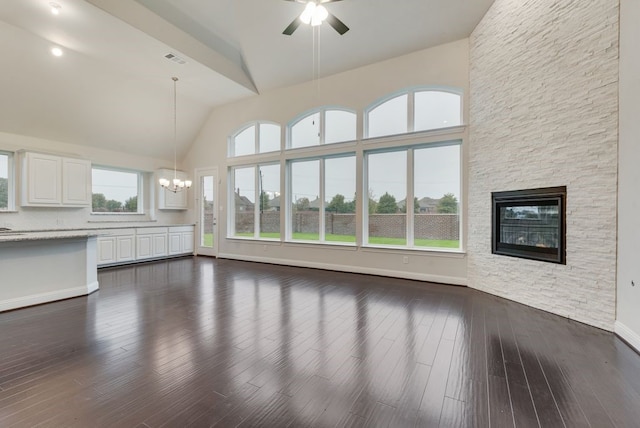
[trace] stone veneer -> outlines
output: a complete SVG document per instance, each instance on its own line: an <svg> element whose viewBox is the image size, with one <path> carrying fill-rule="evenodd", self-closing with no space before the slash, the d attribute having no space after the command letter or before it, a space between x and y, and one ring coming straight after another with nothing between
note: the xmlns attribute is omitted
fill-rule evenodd
<svg viewBox="0 0 640 428"><path fill-rule="evenodd" d="M618 90L618 0L497 0L470 37L470 113L468 218L468 279L471 287L612 331L615 319L616 255L616 222ZM491 255L491 192L567 185L567 264L561 265L495 255Z"/></svg>

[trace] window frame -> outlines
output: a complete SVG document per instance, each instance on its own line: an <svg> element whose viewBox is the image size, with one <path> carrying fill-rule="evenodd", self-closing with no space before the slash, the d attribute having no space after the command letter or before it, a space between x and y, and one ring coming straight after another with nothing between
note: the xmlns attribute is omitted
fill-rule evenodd
<svg viewBox="0 0 640 428"><path fill-rule="evenodd" d="M111 166L91 164L92 176L94 169L106 171L137 174L137 212L97 212L93 211L93 198L91 205L91 215L141 215L145 214L144 209L144 196L145 174L143 171ZM92 197L94 193L93 189L94 183L92 178Z"/></svg>
<svg viewBox="0 0 640 428"><path fill-rule="evenodd" d="M7 157L7 209L0 209L0 213L16 212L16 193L15 158L15 153L8 151L0 150L0 155Z"/></svg>
<svg viewBox="0 0 640 428"><path fill-rule="evenodd" d="M332 146L336 144L341 144L358 141L358 111L342 106L332 106L324 106L306 111L296 116L288 123L286 127L285 150L296 150L316 148L326 146ZM326 129L326 111L338 111L347 112L355 115L356 122L354 131L355 135L355 139L351 140L338 141L329 143L325 143ZM319 114L319 141L318 145L303 146L297 147L292 147L292 128L300 122L310 116L317 113Z"/></svg>
<svg viewBox="0 0 640 428"><path fill-rule="evenodd" d="M309 157L297 157L286 160L286 192L285 231L284 238L285 242L290 243L320 244L325 245L338 245L352 247L357 246L357 229L354 236L355 238L354 242L347 242L327 241L326 238L326 170L325 161L329 159L353 157L357 164L358 153L355 151L349 151ZM319 180L318 199L320 203L319 211L318 240L305 240L293 239L292 220L292 206L294 202L292 196L292 176L291 169L293 164L297 162L309 162L309 161L319 160ZM358 180L357 173L354 171L355 188L358 189ZM357 223L358 211L356 207L354 214Z"/></svg>
<svg viewBox="0 0 640 428"><path fill-rule="evenodd" d="M227 146L227 158L242 158L250 156L264 155L282 152L282 125L274 121L262 120L248 122L242 125L228 137ZM279 150L260 152L260 126L265 124L278 126L280 133ZM235 154L235 140L237 136L251 127L254 127L254 149L253 153L238 155Z"/></svg>
<svg viewBox="0 0 640 428"><path fill-rule="evenodd" d="M454 139L437 140L430 142L414 142L378 148L363 150L363 169L362 224L362 238L361 247L366 248L379 248L399 250L458 252L463 252L463 226L462 222L463 204L463 176L464 172L462 167L464 138ZM414 155L416 150L450 146L459 146L459 151L458 155L460 168L458 183L459 204L458 214L459 218L458 225L458 238L459 244L457 248L415 246L415 214L414 209L415 187L414 172L415 168ZM406 218L406 245L399 245L370 244L369 239L369 167L368 156L372 154L399 152L406 151L407 155L405 214ZM430 131L420 131L421 135Z"/></svg>
<svg viewBox="0 0 640 428"><path fill-rule="evenodd" d="M369 105L363 111L363 140L384 139L420 132L420 133L444 130L451 128L455 128L464 125L464 91L460 88L442 85L431 85L427 86L420 86L403 89L384 96L379 98ZM415 131L414 116L415 118L415 94L422 92L443 92L458 95L460 98L460 124L447 127L436 128L425 130ZM407 133L392 134L373 137L369 137L369 114L378 107L389 101L405 94L407 95Z"/></svg>
<svg viewBox="0 0 640 428"><path fill-rule="evenodd" d="M280 224L280 237L276 238L266 238L260 236L260 194L261 190L260 175L260 167L276 165L280 168L280 174L279 183L282 183L282 164L278 161L265 161L263 162L233 165L228 166L227 177L227 208L227 239L232 239L253 241L258 240L275 242L280 242L282 235L282 224ZM244 237L235 235L235 216L236 212L235 195L235 169L247 169L251 167L254 171L254 196L255 200L253 209L254 221L254 227L253 236ZM279 214L282 210L283 192L280 188L280 209Z"/></svg>

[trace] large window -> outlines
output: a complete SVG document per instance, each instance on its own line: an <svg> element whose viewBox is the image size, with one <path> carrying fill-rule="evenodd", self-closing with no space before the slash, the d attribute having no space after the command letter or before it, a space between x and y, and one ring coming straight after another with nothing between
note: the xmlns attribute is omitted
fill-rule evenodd
<svg viewBox="0 0 640 428"><path fill-rule="evenodd" d="M258 153L265 153L279 151L281 147L281 127L277 124L265 122L256 122L242 128L236 133L229 138L229 147L228 149L229 157L233 157L251 155Z"/></svg>
<svg viewBox="0 0 640 428"><path fill-rule="evenodd" d="M417 87L394 93L378 100L365 109L360 122L356 112L340 107L322 107L300 114L286 125L285 145L280 147L281 134L279 125L260 121L245 125L229 138L229 237L248 239L270 239L301 243L334 244L421 250L460 250L461 150L464 133L462 127L462 92L456 88L440 87ZM357 133L358 123L363 123L363 136ZM254 156L246 159L233 159L244 155Z"/></svg>
<svg viewBox="0 0 640 428"><path fill-rule="evenodd" d="M458 126L462 123L462 97L457 91L453 90L419 89L421 90L409 90L399 95L375 103L365 111L365 136L369 138L379 137Z"/></svg>
<svg viewBox="0 0 640 428"><path fill-rule="evenodd" d="M7 211L13 209L13 199L12 195L13 191L13 187L11 169L12 163L11 165L12 158L11 154L4 152L0 152L0 211Z"/></svg>
<svg viewBox="0 0 640 428"><path fill-rule="evenodd" d="M104 167L92 167L92 211L95 213L142 213L142 195L142 173L134 171L128 171Z"/></svg>
<svg viewBox="0 0 640 428"><path fill-rule="evenodd" d="M233 221L229 223L230 227L229 236L241 238L262 239L280 239L280 164L261 165L231 168L230 173L230 180L233 184L233 191L230 201L230 211L233 215Z"/></svg>
<svg viewBox="0 0 640 428"><path fill-rule="evenodd" d="M308 160L295 160L290 163L290 187L291 191L289 199L291 202L289 227L291 240L342 243L355 243L356 239L356 193L355 156L350 154L339 156Z"/></svg>
<svg viewBox="0 0 640 428"><path fill-rule="evenodd" d="M354 112L342 109L320 109L295 120L289 127L289 131L288 148L298 148L343 142L356 140L356 121L357 117Z"/></svg>
<svg viewBox="0 0 640 428"><path fill-rule="evenodd" d="M367 245L396 246L412 248L460 248L459 234L460 226L459 202L460 198L460 143L441 144L435 144L417 148L411 147L392 151L374 152L366 154L368 195L365 209L368 214L365 241Z"/></svg>

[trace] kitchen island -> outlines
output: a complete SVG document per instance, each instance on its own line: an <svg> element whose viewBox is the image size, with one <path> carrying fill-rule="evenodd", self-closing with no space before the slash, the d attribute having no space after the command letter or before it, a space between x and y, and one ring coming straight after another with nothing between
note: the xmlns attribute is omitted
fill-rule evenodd
<svg viewBox="0 0 640 428"><path fill-rule="evenodd" d="M0 232L0 311L4 311L68 298L86 295L98 290L96 254L96 232L88 231L50 231L46 232Z"/></svg>

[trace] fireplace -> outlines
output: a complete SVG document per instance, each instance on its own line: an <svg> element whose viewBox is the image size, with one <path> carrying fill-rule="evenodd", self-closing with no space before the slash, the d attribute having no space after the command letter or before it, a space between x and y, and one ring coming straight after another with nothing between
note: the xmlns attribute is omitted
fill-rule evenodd
<svg viewBox="0 0 640 428"><path fill-rule="evenodd" d="M566 186L557 187L498 192L492 192L492 253L502 255L565 264L565 236Z"/></svg>

